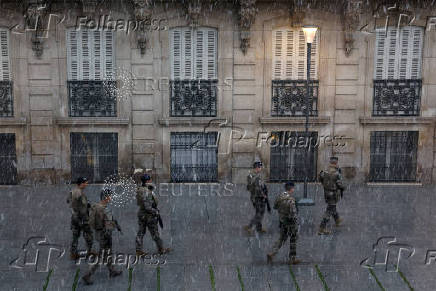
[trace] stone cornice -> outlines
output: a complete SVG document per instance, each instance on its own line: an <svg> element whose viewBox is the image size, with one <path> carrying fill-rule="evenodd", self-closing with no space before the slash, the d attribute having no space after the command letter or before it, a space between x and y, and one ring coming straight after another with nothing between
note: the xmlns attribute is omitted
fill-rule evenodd
<svg viewBox="0 0 436 291"><path fill-rule="evenodd" d="M25 126L27 122L27 120L25 117L17 118L3 117L5 118L0 118L0 127L18 127Z"/></svg>
<svg viewBox="0 0 436 291"><path fill-rule="evenodd" d="M259 120L261 124L270 125L304 125L305 123L305 118L303 117L260 117ZM314 125L325 125L330 123L330 117L310 117L309 120L309 124L313 126Z"/></svg>
<svg viewBox="0 0 436 291"><path fill-rule="evenodd" d="M399 125L409 125L418 124L431 125L435 122L435 118L429 117L403 117L395 116L397 117L392 116L394 117L359 117L359 122L364 125L371 125L369 124L378 125L388 124Z"/></svg>
<svg viewBox="0 0 436 291"><path fill-rule="evenodd" d="M125 126L129 125L129 118L106 117L59 117L55 119L55 123L60 126L117 126L117 125L121 126Z"/></svg>
<svg viewBox="0 0 436 291"><path fill-rule="evenodd" d="M215 126L219 125L220 122L225 123L225 119L215 117L170 117L168 118L162 118L158 119L158 123L163 126L204 126L211 125L212 121Z"/></svg>

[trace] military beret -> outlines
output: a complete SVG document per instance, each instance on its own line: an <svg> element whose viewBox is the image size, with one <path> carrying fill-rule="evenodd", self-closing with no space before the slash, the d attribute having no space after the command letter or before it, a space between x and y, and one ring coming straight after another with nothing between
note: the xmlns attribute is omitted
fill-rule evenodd
<svg viewBox="0 0 436 291"><path fill-rule="evenodd" d="M261 161L256 161L255 163L254 161L253 168L255 168L263 167L263 165Z"/></svg>
<svg viewBox="0 0 436 291"><path fill-rule="evenodd" d="M330 162L337 162L338 161L338 157L333 156L331 157L330 158Z"/></svg>
<svg viewBox="0 0 436 291"><path fill-rule="evenodd" d="M86 177L79 177L76 182L77 185L80 185L89 181L88 180Z"/></svg>
<svg viewBox="0 0 436 291"><path fill-rule="evenodd" d="M141 182L145 183L150 180L151 180L151 176L147 174L145 174L141 176Z"/></svg>
<svg viewBox="0 0 436 291"><path fill-rule="evenodd" d="M295 185L292 181L288 181L290 182L286 182L285 185L285 189L288 190L296 186Z"/></svg>
<svg viewBox="0 0 436 291"><path fill-rule="evenodd" d="M113 193L113 191L111 189L107 188L106 188L102 190L100 194L100 200L104 200L108 197L111 197Z"/></svg>

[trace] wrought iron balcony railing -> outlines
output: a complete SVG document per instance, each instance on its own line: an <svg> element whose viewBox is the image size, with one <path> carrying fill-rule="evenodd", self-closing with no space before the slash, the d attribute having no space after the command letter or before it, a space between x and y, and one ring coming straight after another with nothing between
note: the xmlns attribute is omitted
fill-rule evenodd
<svg viewBox="0 0 436 291"><path fill-rule="evenodd" d="M0 81L0 117L13 117L13 104L12 85L12 81Z"/></svg>
<svg viewBox="0 0 436 291"><path fill-rule="evenodd" d="M68 81L69 103L69 117L117 117L117 108L116 89L116 81Z"/></svg>
<svg viewBox="0 0 436 291"><path fill-rule="evenodd" d="M318 114L317 108L318 94L318 90L319 84L318 80L309 80L309 87L306 80L272 80L272 93L271 116L305 116L306 112L306 107L307 89L309 89L309 116L317 116Z"/></svg>
<svg viewBox="0 0 436 291"><path fill-rule="evenodd" d="M374 80L373 114L373 116L418 116L420 113L420 100L421 96L422 80L416 79L405 79L401 80Z"/></svg>
<svg viewBox="0 0 436 291"><path fill-rule="evenodd" d="M197 117L212 117L217 116L217 80L170 80L170 116L175 117L190 117L188 116Z"/></svg>

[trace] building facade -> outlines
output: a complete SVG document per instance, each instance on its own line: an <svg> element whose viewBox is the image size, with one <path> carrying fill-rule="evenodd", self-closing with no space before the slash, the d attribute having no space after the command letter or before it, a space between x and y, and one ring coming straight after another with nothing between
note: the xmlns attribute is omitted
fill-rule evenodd
<svg viewBox="0 0 436 291"><path fill-rule="evenodd" d="M314 182L317 172L327 166L330 155L338 155L345 178L356 183L436 183L435 132L436 112L436 78L433 71L436 66L436 30L429 23L434 9L413 8L419 17L405 23L398 16L409 11L380 9L374 14L351 1L338 13L322 7L290 7L288 1L240 1L239 5L232 2L165 1L152 4L148 1L72 1L68 5L63 1L47 1L49 5L41 6L41 1L30 1L24 9L12 1L0 9L0 45L1 49L0 88L0 162L2 166L1 184L31 183L35 182L62 183L78 176L87 176L94 182L102 182L113 174L131 173L132 168L151 169L161 182L224 182L243 183L254 161L263 161L267 180L274 182L288 180L303 181L305 176ZM302 27L309 25L318 27L310 53L310 71L307 75L308 50ZM126 31L130 21L150 21L145 30ZM309 114L309 137L304 134L306 109Z"/></svg>

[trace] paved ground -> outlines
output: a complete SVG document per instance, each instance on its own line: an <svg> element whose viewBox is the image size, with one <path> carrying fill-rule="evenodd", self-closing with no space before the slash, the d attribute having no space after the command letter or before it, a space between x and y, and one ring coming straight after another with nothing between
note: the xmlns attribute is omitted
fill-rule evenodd
<svg viewBox="0 0 436 291"><path fill-rule="evenodd" d="M310 185L309 192L316 201L316 206L300 209L301 227L297 253L304 263L290 269L286 262L289 243L279 252L273 265L267 265L265 256L278 236L278 218L276 213L266 215L265 224L269 232L262 236L247 236L242 229L253 213L243 184L233 188L233 192L220 190L219 195L211 194L208 186L189 186L174 185L174 193L159 198L165 225L162 234L165 244L175 251L164 258L153 258L135 266L130 281L129 273L125 268L122 277L109 280L107 270L102 268L95 274L95 285L88 287L79 282L76 290L128 290L129 284L132 290L213 290L212 284L218 290L298 290L295 284L303 291L326 290L323 281L330 290L382 290L379 283L387 290L410 290L408 283L415 290L434 290L434 270L436 263L433 259L430 265L425 265L427 250L436 250L435 234L436 202L434 187L407 186L351 186L338 210L346 222L338 230L330 224L335 233L330 236L318 236L316 232L325 206L319 185ZM35 253L29 245L27 264L23 266L24 258L22 247L31 236L45 237L54 245L49 267L53 269L46 290L71 290L77 269L82 276L86 269L85 263L77 267L68 257L70 236L69 223L70 215L65 200L67 186L44 186L32 187L17 186L0 188L0 290L42 290L49 273L36 271L44 271L49 247L41 243L38 265L31 264ZM116 253L134 254L134 239L137 227L136 208L132 202L127 208L113 210L118 218L125 234L114 233L114 249ZM384 236L396 237L397 241L388 245L386 240L379 243L376 260L383 263L386 250L390 250L388 268L394 268L399 248L403 248L398 272L386 272L383 264L377 265L371 272L359 264L367 257L374 257L373 246L379 238ZM91 186L86 190L92 200L96 200L98 186ZM282 185L271 185L270 189L273 201ZM148 235L145 243L146 249L151 252L156 250ZM66 249L64 257L57 258L57 249ZM17 257L21 258L15 265L22 267L11 267L10 263ZM302 188L299 184L296 192L299 197ZM409 259L408 249L415 251ZM84 248L84 242L82 238L79 245ZM30 242L37 245L38 238Z"/></svg>

